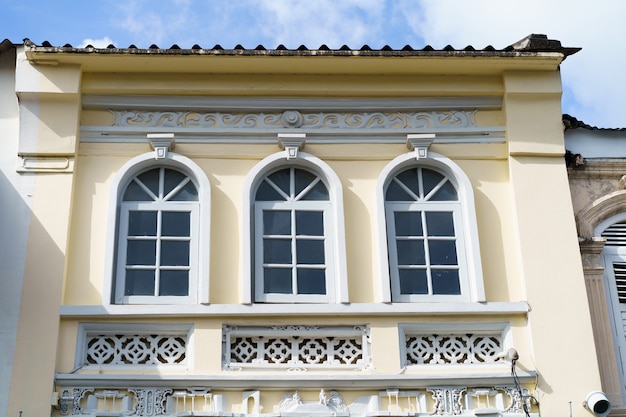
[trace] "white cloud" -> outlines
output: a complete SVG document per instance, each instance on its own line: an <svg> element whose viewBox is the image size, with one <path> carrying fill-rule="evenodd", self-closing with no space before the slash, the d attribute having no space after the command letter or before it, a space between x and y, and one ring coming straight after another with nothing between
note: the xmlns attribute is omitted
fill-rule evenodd
<svg viewBox="0 0 626 417"><path fill-rule="evenodd" d="M616 0L590 3L586 0L533 0L517 1L483 0L462 3L452 0L420 1L417 9L415 1L402 0L397 3L415 34L425 39L436 48L441 48L448 44L461 48L468 44L481 48L490 44L497 48L502 48L531 33L547 34L551 39L561 40L564 46L583 47L582 51L568 58L562 65L562 78L566 90L564 111L582 119L586 122L604 127L626 127L626 117L621 109L622 99L626 94L626 85L621 75L626 64L626 57L619 42L626 37L626 27L623 23L623 18L626 14L626 3Z"/></svg>
<svg viewBox="0 0 626 417"><path fill-rule="evenodd" d="M262 0L258 2L263 19L262 29L265 36L273 40L276 46L281 43L290 48L297 48L301 43L310 48L316 48L323 44L333 48L338 48L344 44L348 45L353 48L359 48L369 39L374 38L376 33L381 33L382 17L385 4L385 0L319 0L315 1L305 0Z"/></svg>
<svg viewBox="0 0 626 417"><path fill-rule="evenodd" d="M82 41L80 45L78 45L78 48L83 48L89 45L90 45L96 48L105 48L109 45L111 44L115 44L113 40L112 41L110 37L106 37L99 39L95 39L87 38Z"/></svg>

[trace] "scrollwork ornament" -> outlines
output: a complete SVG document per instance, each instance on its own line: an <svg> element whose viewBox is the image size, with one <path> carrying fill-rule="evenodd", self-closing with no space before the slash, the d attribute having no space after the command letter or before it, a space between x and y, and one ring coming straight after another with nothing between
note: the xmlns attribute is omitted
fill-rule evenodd
<svg viewBox="0 0 626 417"><path fill-rule="evenodd" d="M293 128L298 128L302 126L303 120L303 115L298 111L289 110L291 111L286 111L282 113L281 120L284 127Z"/></svg>

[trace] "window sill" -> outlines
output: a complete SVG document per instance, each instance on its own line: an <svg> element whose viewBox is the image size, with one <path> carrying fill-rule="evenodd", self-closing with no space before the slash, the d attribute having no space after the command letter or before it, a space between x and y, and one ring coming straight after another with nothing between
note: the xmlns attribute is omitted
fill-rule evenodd
<svg viewBox="0 0 626 417"><path fill-rule="evenodd" d="M333 316L341 314L348 314L354 316L396 316L406 314L431 316L436 315L509 315L526 314L531 310L526 302L515 302L455 303L368 303L346 304L216 304L206 305L202 304L184 305L69 305L60 307L60 316L64 318L84 318L140 316L177 317L212 316L272 316L282 314L305 316Z"/></svg>

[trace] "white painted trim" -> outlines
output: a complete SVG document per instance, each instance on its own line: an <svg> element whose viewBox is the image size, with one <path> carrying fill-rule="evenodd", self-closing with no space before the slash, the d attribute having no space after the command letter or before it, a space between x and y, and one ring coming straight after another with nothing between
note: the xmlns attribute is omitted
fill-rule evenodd
<svg viewBox="0 0 626 417"><path fill-rule="evenodd" d="M332 234L335 265L334 273L335 283L335 303L348 303L348 286L346 256L343 196L343 190L339 178L329 165L320 159L310 154L300 151L296 160L287 160L285 152L278 152L268 156L254 166L248 174L243 185L243 202L242 209L241 250L242 258L240 284L240 299L242 304L249 304L253 302L252 285L254 266L252 255L252 244L254 240L252 233L252 207L257 185L268 171L283 166L302 166L310 169L317 173L325 182L329 192L329 199L331 203L331 208L334 234Z"/></svg>
<svg viewBox="0 0 626 417"><path fill-rule="evenodd" d="M60 317L65 318L93 318L132 317L136 318L143 317L173 317L230 316L250 317L273 316L283 315L292 317L297 316L317 316L315 317L344 315L363 316L396 316L406 314L429 317L435 316L492 315L504 315L508 316L519 315L525 316L531 309L526 302L505 302L457 303L444 302L440 303L381 303L333 304L217 304L205 305L197 304L164 306L160 305L118 305L60 306Z"/></svg>
<svg viewBox="0 0 626 417"><path fill-rule="evenodd" d="M200 207L199 216L200 222L198 230L199 234L199 256L197 278L197 292L194 296L194 302L209 304L210 239L211 209L211 187L205 172L194 162L185 156L172 152L168 152L166 157L157 161L154 152L149 152L137 156L128 161L120 168L111 182L110 190L105 248L104 269L102 299L102 305L107 306L112 304L114 292L114 277L116 266L116 254L118 219L119 214L118 203L121 199L121 194L129 180L138 172L149 167L170 166L182 171L191 178L198 191L198 200Z"/></svg>
<svg viewBox="0 0 626 417"><path fill-rule="evenodd" d="M377 208L376 218L377 222L377 234L376 239L379 246L379 270L378 301L383 302L392 302L390 285L391 281L387 251L388 245L386 226L384 190L387 183L391 178L402 170L417 165L439 169L449 174L453 183L457 190L461 207L462 224L464 229L467 269L470 288L470 301L479 302L485 301L485 296L475 206L473 188L469 179L459 166L447 157L430 151L427 158L416 161L414 152L409 152L395 158L385 166L378 178L374 203Z"/></svg>

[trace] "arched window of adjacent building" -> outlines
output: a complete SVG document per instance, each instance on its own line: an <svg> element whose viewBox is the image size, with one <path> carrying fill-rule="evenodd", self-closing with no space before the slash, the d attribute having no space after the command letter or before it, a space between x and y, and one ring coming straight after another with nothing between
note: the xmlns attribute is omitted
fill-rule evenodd
<svg viewBox="0 0 626 417"><path fill-rule="evenodd" d="M311 155L301 152L296 160L287 161L282 153L270 156L256 166L248 177L244 199L244 207L249 207L243 218L250 236L244 240L249 243L244 251L244 287L243 302L292 303L317 303L346 302L347 293L341 188L339 181L328 165Z"/></svg>
<svg viewBox="0 0 626 417"><path fill-rule="evenodd" d="M609 218L600 223L595 229L595 235L605 239L605 245L601 253L601 261L604 268L604 280L606 292L608 296L607 302L615 346L616 356L618 363L620 379L622 380L622 396L626 399L626 391L624 387L624 383L626 372L626 213L620 213Z"/></svg>
<svg viewBox="0 0 626 417"><path fill-rule="evenodd" d="M381 228L382 276L389 277L389 281L383 280L382 287L383 300L401 302L440 301L483 301L484 297L473 196L470 182L459 167L447 158L430 152L428 158L417 160L412 153L398 157L387 166L379 179L379 209L384 215Z"/></svg>
<svg viewBox="0 0 626 417"><path fill-rule="evenodd" d="M172 304L208 302L208 276L209 184L201 170L190 160L180 155L170 153L168 158L156 162L152 153L149 160L141 155L123 168L113 186L116 191L117 199L115 209L115 237L112 241L110 299L114 304Z"/></svg>

